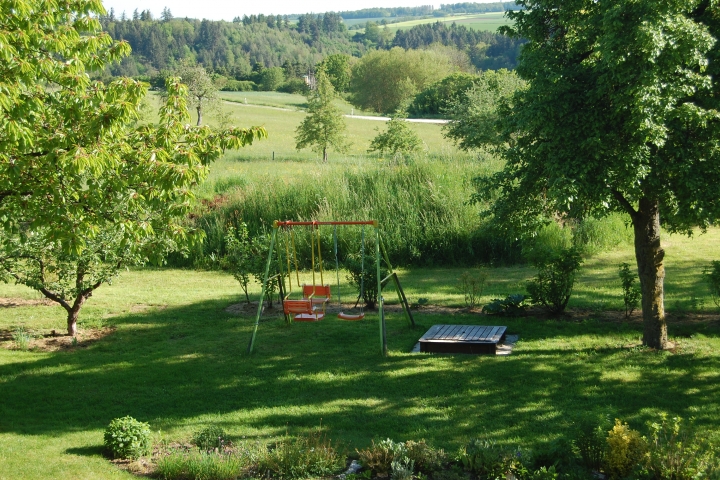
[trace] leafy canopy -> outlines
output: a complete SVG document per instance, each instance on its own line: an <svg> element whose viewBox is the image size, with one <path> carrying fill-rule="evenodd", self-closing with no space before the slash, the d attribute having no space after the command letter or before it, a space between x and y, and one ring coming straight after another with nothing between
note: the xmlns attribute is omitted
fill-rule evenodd
<svg viewBox="0 0 720 480"><path fill-rule="evenodd" d="M168 95L157 125L136 125L139 110L148 85L125 78L106 83L91 80L88 71L99 70L129 54L128 44L112 42L109 36L101 31L96 15L105 13L100 0L41 1L22 0L0 3L0 219L0 279L27 284L63 306L69 312L68 328L72 334L78 310L96 287L111 280L120 268L149 261L160 262L168 251L182 250L200 237L183 225L193 201L192 189L206 177L209 164L229 148L237 148L267 135L263 128L217 130L188 126L187 89L176 79L167 80Z"/></svg>

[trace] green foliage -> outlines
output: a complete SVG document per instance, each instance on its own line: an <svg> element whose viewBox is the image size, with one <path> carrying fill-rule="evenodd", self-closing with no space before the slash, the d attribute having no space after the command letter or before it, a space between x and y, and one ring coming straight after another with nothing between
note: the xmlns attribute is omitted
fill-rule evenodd
<svg viewBox="0 0 720 480"><path fill-rule="evenodd" d="M484 290L487 280L489 276L489 272L485 269L479 269L472 271L466 271L461 274L458 280L458 288L463 294L466 307L473 308L475 307Z"/></svg>
<svg viewBox="0 0 720 480"><path fill-rule="evenodd" d="M504 139L500 138L497 131L498 123L502 115L501 110L509 105L514 94L525 89L527 84L514 72L503 69L497 71L489 70L482 72L462 94L458 94L447 110L453 120L444 127L446 136L456 142L461 149L466 150L474 149L486 146L495 146L503 143Z"/></svg>
<svg viewBox="0 0 720 480"><path fill-rule="evenodd" d="M182 226L193 199L192 188L206 178L208 165L228 149L241 147L267 135L263 128L213 130L207 127L187 127L187 89L176 79L167 79L167 103L161 108L159 124L138 125L136 121L148 84L121 78L107 84L90 80L90 74L128 55L128 44L114 42L102 31L96 16L104 11L100 1L74 1L58 4L28 0L11 15L0 15L0 32L9 32L3 41L0 75L5 85L0 100L0 158L0 217L3 223L0 238L0 268L3 280L26 284L63 306L68 315L68 333L74 336L80 309L96 288L111 281L120 269L149 262L161 262L169 251L183 251L200 237Z"/></svg>
<svg viewBox="0 0 720 480"><path fill-rule="evenodd" d="M331 476L335 474L344 467L344 459L325 434L318 430L299 437L295 439L285 438L280 441L264 456L259 459L258 472L262 475L266 475L281 479L296 479Z"/></svg>
<svg viewBox="0 0 720 480"><path fill-rule="evenodd" d="M422 146L422 141L406 120L405 112L393 116L387 123L387 128L385 132L379 133L372 141L368 152L379 152L381 155L387 152L396 160L406 155L418 152Z"/></svg>
<svg viewBox="0 0 720 480"><path fill-rule="evenodd" d="M209 426L194 433L192 441L200 450L205 452L215 450L222 451L227 441L227 434L221 427L215 426Z"/></svg>
<svg viewBox="0 0 720 480"><path fill-rule="evenodd" d="M393 460L391 464L391 471L392 469L391 478L393 480L413 480L414 465L414 461L406 457L398 457L396 456Z"/></svg>
<svg viewBox="0 0 720 480"><path fill-rule="evenodd" d="M247 458L241 455L230 455L201 452L171 451L157 459L155 471L158 477L164 480L181 480L192 479L215 480L236 480L246 470L252 467Z"/></svg>
<svg viewBox="0 0 720 480"><path fill-rule="evenodd" d="M578 468L577 457L574 450L573 442L564 435L551 441L537 448L533 451L534 463L534 468L538 469L547 468L545 469L554 468L561 472L569 472Z"/></svg>
<svg viewBox="0 0 720 480"><path fill-rule="evenodd" d="M15 344L16 348L22 351L27 351L29 348L29 344L33 337L24 327L18 327L12 330L12 339Z"/></svg>
<svg viewBox="0 0 720 480"><path fill-rule="evenodd" d="M402 106L416 94L430 84L439 80L451 73L451 67L448 60L440 54L431 51L405 50L397 47L387 51L381 50L371 51L360 59L352 66L352 77L350 85L351 101L357 107L383 113L392 113Z"/></svg>
<svg viewBox="0 0 720 480"><path fill-rule="evenodd" d="M254 82L245 80L243 81L231 79L224 84L221 89L223 91L237 92L242 91L251 91L256 90L257 86Z"/></svg>
<svg viewBox="0 0 720 480"><path fill-rule="evenodd" d="M623 262L619 266L618 271L621 282L621 285L625 310L625 318L629 319L635 309L638 307L641 294L640 289L635 283L637 276L636 272L632 271L628 263Z"/></svg>
<svg viewBox="0 0 720 480"><path fill-rule="evenodd" d="M249 305L250 302L248 291L250 280L250 276L255 269L257 261L257 242L250 238L247 226L244 222L239 222L237 227L228 227L225 239L226 256L222 257L221 264L222 268L229 271L239 283Z"/></svg>
<svg viewBox="0 0 720 480"><path fill-rule="evenodd" d="M482 479L490 479L505 478L509 473L518 476L527 472L526 464L528 461L527 454L524 450L510 448L498 445L495 441L485 438L475 438L462 448L459 454L459 459L466 471L470 472Z"/></svg>
<svg viewBox="0 0 720 480"><path fill-rule="evenodd" d="M558 314L564 311L570 298L577 273L582 263L582 258L575 247L556 250L547 250L544 255L540 255L534 259L533 264L539 269L535 278L525 285L533 303L546 307L551 313Z"/></svg>
<svg viewBox="0 0 720 480"><path fill-rule="evenodd" d="M373 439L370 448L362 450L356 450L359 456L359 460L363 467L368 469L376 475L381 475L386 476L393 472L392 464L395 459L407 456L407 449L404 443L400 442L396 442L389 438L376 443Z"/></svg>
<svg viewBox="0 0 720 480"><path fill-rule="evenodd" d="M201 126L203 112L212 109L218 110L220 106L217 87L204 67L198 65L184 64L175 70L174 75L180 78L180 81L187 86L189 101L189 108L193 108L196 112L197 116L197 126Z"/></svg>
<svg viewBox="0 0 720 480"><path fill-rule="evenodd" d="M289 79L281 85L277 87L277 91L286 93L307 95L309 92L309 88L304 79L295 77Z"/></svg>
<svg viewBox="0 0 720 480"><path fill-rule="evenodd" d="M574 442L576 448L585 467L596 471L600 471L604 461L607 443L605 430L602 426L586 421L579 426L579 430Z"/></svg>
<svg viewBox="0 0 720 480"><path fill-rule="evenodd" d="M368 245L365 245L366 251L363 261L362 255L358 252L348 254L343 264L348 273L347 279L351 285L358 289L358 296L361 296L366 308L371 309L375 309L378 299L377 261L375 256L367 253ZM385 278L389 273L384 263L381 260L380 277Z"/></svg>
<svg viewBox="0 0 720 480"><path fill-rule="evenodd" d="M608 474L611 479L619 479L628 478L631 474L644 459L647 452L647 444L638 431L630 429L628 425L616 419L615 424L609 432L606 440L607 444L604 460L604 471Z"/></svg>
<svg viewBox="0 0 720 480"><path fill-rule="evenodd" d="M529 473L525 476L526 480L555 480L560 478L560 474L556 470L555 466L547 467L543 466L531 473Z"/></svg>
<svg viewBox="0 0 720 480"><path fill-rule="evenodd" d="M341 93L346 93L349 89L352 72L352 64L355 62L354 57L346 54L338 53L329 55L322 60L317 66L318 71L322 70L327 76L336 92Z"/></svg>
<svg viewBox="0 0 720 480"><path fill-rule="evenodd" d="M104 447L112 458L131 459L135 459L150 454L151 450L150 429L148 423L140 422L129 416L113 419L104 432Z"/></svg>
<svg viewBox="0 0 720 480"><path fill-rule="evenodd" d="M482 310L485 314L493 315L510 316L508 317L518 316L524 313L526 309L525 300L526 300L526 296L522 294L512 294L502 299L493 299L490 304L485 305Z"/></svg>
<svg viewBox="0 0 720 480"><path fill-rule="evenodd" d="M649 451L646 467L652 479L663 479L686 480L701 478L710 478L714 475L720 474L720 458L718 458L718 445L712 443L709 438L699 436L695 431L692 425L685 423L681 417L671 417L663 413L659 422L653 422L650 426L650 433L647 440Z"/></svg>
<svg viewBox="0 0 720 480"><path fill-rule="evenodd" d="M710 266L705 268L703 271L704 278L710 290L713 301L716 306L720 307L720 261L715 260L711 262Z"/></svg>
<svg viewBox="0 0 720 480"><path fill-rule="evenodd" d="M285 80L285 75L283 69L280 67L272 67L261 70L258 87L262 91L275 91L282 85Z"/></svg>
<svg viewBox="0 0 720 480"><path fill-rule="evenodd" d="M316 77L316 90L309 95L307 115L300 125L296 128L296 148L299 150L303 148L310 147L317 152L322 154L323 161L328 162L327 149L331 147L340 152L347 151L348 143L346 136L346 126L341 112L332 102L336 95L334 90L326 75L321 70Z"/></svg>
<svg viewBox="0 0 720 480"><path fill-rule="evenodd" d="M462 100L467 92L481 80L481 76L466 73L456 72L439 81L432 84L422 91L418 93L408 107L408 112L413 115L436 115L445 114L453 106Z"/></svg>

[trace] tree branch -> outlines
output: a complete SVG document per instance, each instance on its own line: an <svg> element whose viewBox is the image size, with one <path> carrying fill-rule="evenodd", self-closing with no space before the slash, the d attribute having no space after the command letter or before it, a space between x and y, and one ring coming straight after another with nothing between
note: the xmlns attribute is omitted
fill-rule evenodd
<svg viewBox="0 0 720 480"><path fill-rule="evenodd" d="M617 190L613 189L611 191L614 197L618 202L626 211L631 217L634 220L638 214L638 213L628 200L624 196L622 193Z"/></svg>

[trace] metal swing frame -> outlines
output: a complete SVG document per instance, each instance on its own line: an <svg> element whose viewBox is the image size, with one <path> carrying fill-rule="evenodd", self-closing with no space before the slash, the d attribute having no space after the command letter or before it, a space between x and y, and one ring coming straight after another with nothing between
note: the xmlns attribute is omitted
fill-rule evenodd
<svg viewBox="0 0 720 480"><path fill-rule="evenodd" d="M284 275L280 252L278 252L278 272L270 277L270 271L273 258L273 253L276 247L280 250L277 240L279 228L289 228L297 226L309 226L316 229L322 226L364 226L369 225L375 228L375 242L376 272L378 293L379 334L380 338L381 354L387 356L387 340L384 308L383 287L392 280L396 288L397 295L409 324L414 328L415 322L396 273L394 272L381 238L378 220L360 221L312 221L300 222L275 220L273 224L273 230L271 235L270 246L266 263L255 322L250 340L247 349L248 353L253 353L258 327L263 311L264 300L269 282L277 280L279 285L279 291L282 299L284 295ZM390 273L385 278L381 278L381 263L383 259ZM288 255L288 266L290 260Z"/></svg>

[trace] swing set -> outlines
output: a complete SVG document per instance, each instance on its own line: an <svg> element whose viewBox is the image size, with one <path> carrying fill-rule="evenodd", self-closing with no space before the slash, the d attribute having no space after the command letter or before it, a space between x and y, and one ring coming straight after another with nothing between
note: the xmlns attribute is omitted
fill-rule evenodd
<svg viewBox="0 0 720 480"><path fill-rule="evenodd" d="M378 307L381 350L383 355L387 355L387 345L384 307L383 288L392 280L409 325L416 325L397 275L393 270L384 246L381 241L379 223L374 221L309 221L305 222L279 221L274 222L261 290L260 299L253 331L248 347L248 353L252 353L261 316L263 312L265 295L271 285L276 282L283 305L283 311L286 323L319 321L326 317L326 307L332 298L330 285L324 282L320 226L333 226L333 247L335 258L338 304L342 305L340 291L337 226L361 226L360 262L361 260L360 291L352 312L341 311L338 315L339 319L349 321L359 321L365 318L363 302L365 290L365 250L366 244L365 229L368 225L375 229L375 265L378 294ZM294 227L310 227L312 285L301 284L296 249ZM293 298L293 270L301 298ZM381 275L381 264L383 260L389 273L384 279ZM318 273L320 282L316 283L316 270ZM359 302L361 306L359 311L355 311ZM277 261L272 262L274 253ZM286 289L286 278L289 284ZM282 242L285 247L283 253Z"/></svg>

